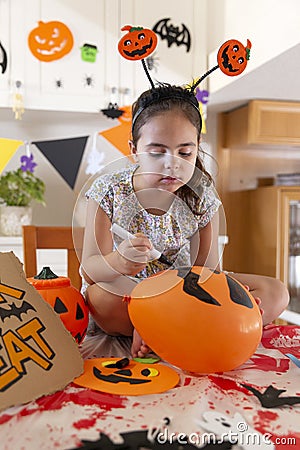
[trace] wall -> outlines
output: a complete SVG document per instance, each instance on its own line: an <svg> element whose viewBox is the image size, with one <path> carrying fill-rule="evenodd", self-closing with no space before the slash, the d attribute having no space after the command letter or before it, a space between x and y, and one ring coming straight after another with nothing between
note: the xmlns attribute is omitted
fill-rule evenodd
<svg viewBox="0 0 300 450"><path fill-rule="evenodd" d="M284 3L280 0L210 0L208 3L208 41L209 67L215 65L216 61L216 54L218 49L223 42L229 39L237 39L245 44L248 38L252 43L252 57L250 56L251 64L248 65L247 72L253 70L264 63L282 53L300 42L299 31L300 4L299 0L286 0ZM209 79L209 86L211 93L234 81L234 77L224 77L220 72Z"/></svg>
<svg viewBox="0 0 300 450"><path fill-rule="evenodd" d="M29 142L33 141L70 138L89 135L84 155L73 191L37 148L32 144L31 149L35 161L38 165L35 169L35 174L46 182L46 207L39 205L33 205L33 223L40 225L71 225L73 210L77 197L85 183L91 177L85 173L87 165L87 158L91 149L94 134L100 131L118 125L111 119L106 119L101 112L98 114L37 111L26 111L21 121L14 120L12 110L0 109L0 136L12 139L18 139ZM119 159L123 155L101 136L97 136L97 148L106 154L102 164L109 164L112 160ZM25 147L21 146L3 171L14 170L20 166L20 156L25 154Z"/></svg>

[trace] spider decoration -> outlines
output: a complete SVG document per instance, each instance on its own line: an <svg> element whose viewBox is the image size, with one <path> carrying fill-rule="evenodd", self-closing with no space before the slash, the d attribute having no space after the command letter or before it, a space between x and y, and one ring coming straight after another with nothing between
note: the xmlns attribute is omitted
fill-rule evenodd
<svg viewBox="0 0 300 450"><path fill-rule="evenodd" d="M92 75L85 75L84 82L84 86L87 87L94 87L94 80Z"/></svg>
<svg viewBox="0 0 300 450"><path fill-rule="evenodd" d="M57 88L59 89L64 87L63 84L63 83L62 79L57 79L56 78L55 83L56 88Z"/></svg>
<svg viewBox="0 0 300 450"><path fill-rule="evenodd" d="M159 65L159 58L156 53L153 53L153 54L146 58L145 60L148 70L150 71L155 70L153 71L157 72Z"/></svg>

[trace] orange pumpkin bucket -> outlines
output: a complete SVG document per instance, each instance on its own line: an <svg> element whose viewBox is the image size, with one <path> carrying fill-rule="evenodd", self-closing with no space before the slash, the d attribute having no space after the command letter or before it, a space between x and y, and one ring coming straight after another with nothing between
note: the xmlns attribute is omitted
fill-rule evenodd
<svg viewBox="0 0 300 450"><path fill-rule="evenodd" d="M76 288L72 286L69 278L55 275L49 267L43 267L42 271L35 277L27 278L28 282L32 284L36 288L47 303L53 308L55 312L59 314L61 320L67 329L78 343L82 342L87 330L89 313L88 315L88 308L82 295Z"/></svg>

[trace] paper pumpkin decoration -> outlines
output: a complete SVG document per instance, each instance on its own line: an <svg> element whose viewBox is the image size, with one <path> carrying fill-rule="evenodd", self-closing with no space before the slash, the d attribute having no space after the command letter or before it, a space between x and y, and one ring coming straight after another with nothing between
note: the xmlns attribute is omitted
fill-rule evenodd
<svg viewBox="0 0 300 450"><path fill-rule="evenodd" d="M118 358L97 358L84 361L84 373L73 381L75 384L96 390L113 394L126 395L141 395L159 393L164 392L176 386L179 381L179 376L177 372L168 366L161 364L144 364L125 358L121 360Z"/></svg>
<svg viewBox="0 0 300 450"><path fill-rule="evenodd" d="M251 42L247 39L247 43L246 48L242 43L237 40L232 39L223 43L218 52L217 59L219 67L224 74L231 76L236 76L241 74L245 70L248 61L250 57Z"/></svg>
<svg viewBox="0 0 300 450"><path fill-rule="evenodd" d="M74 41L73 40L73 36L69 28L64 23L57 21L43 22L39 20L38 26L29 33L28 40L29 49L35 57L41 61L50 62L62 58L72 50Z"/></svg>
<svg viewBox="0 0 300 450"><path fill-rule="evenodd" d="M155 33L150 29L145 28L141 27L135 27L128 25L121 28L121 31L128 31L121 39L118 44L118 48L119 52L125 59L132 60L139 60L143 59L147 57L155 50L157 43L157 37Z"/></svg>
<svg viewBox="0 0 300 450"><path fill-rule="evenodd" d="M229 276L200 266L163 271L142 281L133 289L128 307L130 317L134 326L151 349L163 359L176 366L192 372L205 373L221 372L231 370L239 366L252 356L260 341L262 333L262 321L259 309L252 295L239 283Z"/></svg>
<svg viewBox="0 0 300 450"><path fill-rule="evenodd" d="M28 280L39 292L46 302L50 304L56 313L58 313L63 323L78 343L82 341L86 333L88 322L88 308L82 295L76 288L71 285L71 280L67 277L59 277L52 272L49 267L44 267L42 271L35 277L28 278Z"/></svg>

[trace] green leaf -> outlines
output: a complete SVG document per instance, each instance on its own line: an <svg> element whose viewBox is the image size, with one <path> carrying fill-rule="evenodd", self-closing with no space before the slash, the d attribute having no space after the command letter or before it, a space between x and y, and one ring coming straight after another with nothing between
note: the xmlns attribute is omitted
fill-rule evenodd
<svg viewBox="0 0 300 450"><path fill-rule="evenodd" d="M42 180L29 171L24 171L20 168L15 171L6 172L6 173L0 176L0 200L8 206L28 206L31 201L35 201L44 205L45 205L44 195L45 193L45 185Z"/></svg>

